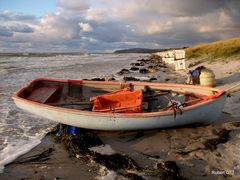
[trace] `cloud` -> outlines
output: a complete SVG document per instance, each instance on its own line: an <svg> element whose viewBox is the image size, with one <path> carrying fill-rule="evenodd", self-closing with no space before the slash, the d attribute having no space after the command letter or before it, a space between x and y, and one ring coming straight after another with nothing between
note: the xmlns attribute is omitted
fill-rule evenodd
<svg viewBox="0 0 240 180"><path fill-rule="evenodd" d="M92 32L93 30L93 29L90 24L86 23L84 23L80 22L79 25L81 29L85 32Z"/></svg>
<svg viewBox="0 0 240 180"><path fill-rule="evenodd" d="M58 3L58 7L65 10L78 11L82 11L88 9L90 6L89 2L85 0L59 0Z"/></svg>
<svg viewBox="0 0 240 180"><path fill-rule="evenodd" d="M16 24L9 27L9 29L10 29L14 32L29 33L35 32L33 31L35 30L31 27L25 24Z"/></svg>
<svg viewBox="0 0 240 180"><path fill-rule="evenodd" d="M14 42L19 50L25 50L27 46L28 50L65 51L90 51L111 50L123 48L133 48L137 47L152 48L163 48L187 46L203 42L208 42L236 36L240 36L240 25L239 21L240 17L240 0L180 0L150 0L144 0L140 1L136 0L58 0L56 12L47 13L40 17L32 15L20 13L14 13L7 11L0 12L0 38L6 48L12 49Z"/></svg>
<svg viewBox="0 0 240 180"><path fill-rule="evenodd" d="M2 11L4 12L0 12L0 22L1 20L4 21L19 21L24 22L24 21L28 22L37 20L36 16L23 13L20 13L14 14L9 11Z"/></svg>
<svg viewBox="0 0 240 180"><path fill-rule="evenodd" d="M2 36L11 37L13 34L13 32L9 29L5 27L0 25L0 36Z"/></svg>

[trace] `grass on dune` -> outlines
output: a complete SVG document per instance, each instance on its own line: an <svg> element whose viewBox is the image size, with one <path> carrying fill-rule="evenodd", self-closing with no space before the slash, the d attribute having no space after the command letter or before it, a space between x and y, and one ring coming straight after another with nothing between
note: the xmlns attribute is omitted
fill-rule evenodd
<svg viewBox="0 0 240 180"><path fill-rule="evenodd" d="M228 60L233 59L240 60L240 37L239 37L231 39L218 41L216 42L201 44L191 47L190 47L186 49L186 55L187 59L193 59L191 58L201 59L205 59L212 60L223 59Z"/></svg>

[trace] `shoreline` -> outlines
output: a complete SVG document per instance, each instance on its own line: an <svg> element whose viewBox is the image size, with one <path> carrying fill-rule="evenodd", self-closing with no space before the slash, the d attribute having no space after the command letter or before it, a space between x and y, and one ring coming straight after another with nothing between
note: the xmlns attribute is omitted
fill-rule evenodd
<svg viewBox="0 0 240 180"><path fill-rule="evenodd" d="M222 177L228 176L229 177L235 176L235 174L226 174L227 171L235 173L239 170L234 168L236 165L237 169L240 162L232 162L239 156L234 152L240 149L238 145L233 146L234 143L238 142L239 138L236 134L240 134L240 130L238 122L240 121L238 114L234 108L238 107L236 103L229 100L226 104L227 113L222 113L219 123L203 126L193 126L181 127L173 129L164 129L139 132L97 132L97 136L102 140L103 144L108 144L115 151L121 154L125 154L136 162L141 168L150 167L155 167L158 163L168 161L174 161L178 167L182 177L187 178L196 178L200 179ZM62 145L55 142L54 138L50 135L46 135L42 140L41 144L37 146L27 153L5 167L4 172L0 174L0 178L12 179L21 178L25 179L29 178L46 179L78 179L80 175L82 179L93 179L98 176L99 179L112 175L111 177L116 177L117 175L113 173L111 174L105 169L101 171L98 165L94 164L88 164L80 159L69 156L68 152ZM157 77L155 81L161 81L166 80L169 82L184 81L186 77L181 77L170 68L159 67L158 71L166 71L162 74L155 73ZM40 154L44 152L49 152L45 160L40 163L37 161L23 161L31 157ZM216 78L222 80L217 82L222 84L224 88L229 79L223 76L220 70L216 72ZM234 75L239 72L234 72L234 68L231 63L225 74L231 72L233 81L239 77ZM123 73L122 76L134 77L135 73ZM140 173L139 176L145 178L149 177L157 179L160 177L153 177ZM205 64L211 67L219 69L221 65L213 65ZM219 142L213 147L210 145L215 143L217 138ZM231 116L232 112L238 116L235 118ZM209 147L204 143L209 142ZM239 98L239 93L235 96ZM25 163L20 163L22 161Z"/></svg>

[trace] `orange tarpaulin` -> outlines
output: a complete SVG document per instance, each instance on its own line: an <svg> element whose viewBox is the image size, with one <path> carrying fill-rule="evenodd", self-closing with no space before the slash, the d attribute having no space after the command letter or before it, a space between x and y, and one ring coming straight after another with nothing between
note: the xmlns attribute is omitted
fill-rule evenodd
<svg viewBox="0 0 240 180"><path fill-rule="evenodd" d="M141 112L142 110L142 90L136 90L132 91L130 88L126 88L120 90L91 98L90 101L93 102L93 111L102 112Z"/></svg>

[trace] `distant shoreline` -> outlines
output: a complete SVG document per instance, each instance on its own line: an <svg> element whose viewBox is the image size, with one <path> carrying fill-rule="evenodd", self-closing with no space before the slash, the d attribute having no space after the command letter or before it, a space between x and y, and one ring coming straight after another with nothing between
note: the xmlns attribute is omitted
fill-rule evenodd
<svg viewBox="0 0 240 180"><path fill-rule="evenodd" d="M139 48L131 48L129 49L121 49L113 51L105 52L0 52L0 57L46 57L50 56L69 55L81 55L100 54L117 54L134 53L141 53L146 54L160 52L169 50L174 49L183 49L181 48L171 48L157 49ZM184 46L183 48L185 48Z"/></svg>
<svg viewBox="0 0 240 180"><path fill-rule="evenodd" d="M118 54L125 53L152 53L161 52L174 49L182 49L187 47L182 47L184 48L169 48L159 49L155 49L139 48L123 49L114 51L114 53Z"/></svg>

